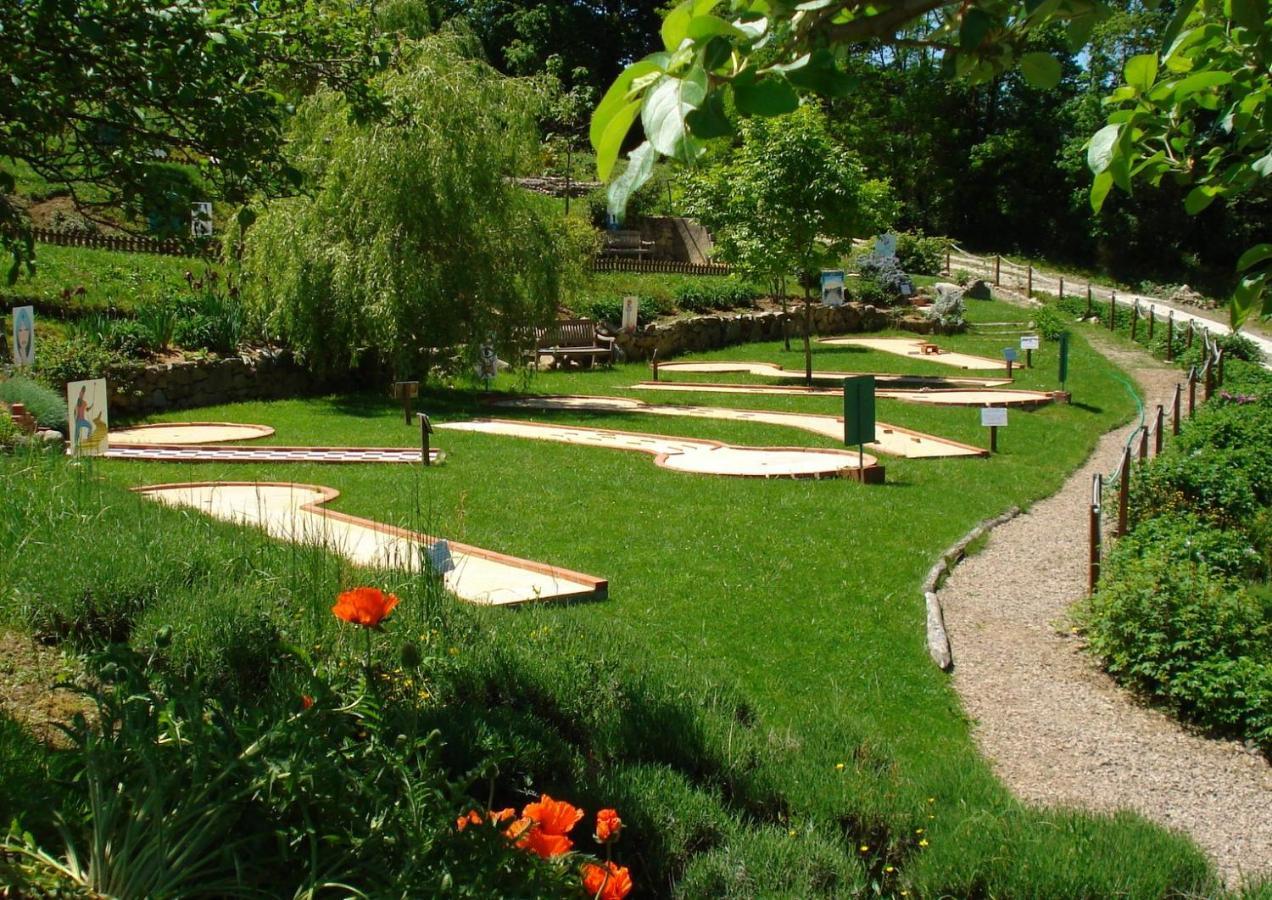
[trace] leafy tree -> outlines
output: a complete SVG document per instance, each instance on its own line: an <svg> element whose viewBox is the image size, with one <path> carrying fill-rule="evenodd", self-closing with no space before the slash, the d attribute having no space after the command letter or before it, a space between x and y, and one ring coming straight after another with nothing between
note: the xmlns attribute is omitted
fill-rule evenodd
<svg viewBox="0 0 1272 900"><path fill-rule="evenodd" d="M1114 107L1105 126L1091 138L1087 160L1095 176L1090 195L1093 208L1099 210L1114 185L1129 193L1136 177L1158 186L1167 178L1189 189L1183 201L1187 214L1199 214L1217 199L1268 198L1272 184L1272 9L1265 0L1187 0L1180 5L1163 38L1163 52L1134 55L1123 66L1123 84L1109 96ZM1239 327L1251 313L1262 312L1272 275L1272 243L1260 242L1248 248L1237 263L1241 279L1233 295L1230 310L1234 327Z"/></svg>
<svg viewBox="0 0 1272 900"><path fill-rule="evenodd" d="M860 164L832 139L824 115L816 106L806 105L783 117L743 121L739 146L723 160L694 174L687 187L688 208L714 234L718 254L738 269L743 277L769 284L786 309L786 278L795 273L804 289L804 342L807 379L811 382L811 291L821 269L842 259L851 249L852 239L882 230L895 213L888 184L867 179Z"/></svg>
<svg viewBox="0 0 1272 900"><path fill-rule="evenodd" d="M162 0L44 0L0 4L0 31L5 45L0 61L0 247L13 256L10 281L34 261L34 249L23 213L7 195L15 190L13 162L24 163L43 179L67 189L82 211L116 208L164 233L188 228L190 203L214 193L231 201L292 190L296 174L286 161L281 137L290 97L324 84L346 92L352 110L362 115L378 108L373 94L366 89L366 74L385 59L366 29L368 6L352 3L310 3L299 0L219 0L172 4Z"/></svg>
<svg viewBox="0 0 1272 900"><path fill-rule="evenodd" d="M385 122L360 123L350 117L350 105L335 92L321 91L300 106L289 139L304 175L308 196L273 201L249 233L244 267L251 280L247 302L269 335L283 338L318 371L341 373L368 359L388 361L400 375L426 374L434 364L445 364L462 345L471 351L491 333L501 350L517 350L529 326L549 320L580 279L595 233L585 224L553 214L551 204L508 182L538 153L535 119L542 101L537 82L506 78L464 55L464 41L446 32L404 47L401 65L376 80L392 114Z"/></svg>

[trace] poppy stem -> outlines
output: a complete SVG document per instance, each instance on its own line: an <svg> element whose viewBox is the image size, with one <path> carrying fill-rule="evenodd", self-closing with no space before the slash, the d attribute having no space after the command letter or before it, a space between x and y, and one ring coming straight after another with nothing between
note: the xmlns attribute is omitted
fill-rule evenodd
<svg viewBox="0 0 1272 900"><path fill-rule="evenodd" d="M365 667L368 686L370 687L373 681L372 670L372 641L370 629L364 629L366 640L366 654Z"/></svg>

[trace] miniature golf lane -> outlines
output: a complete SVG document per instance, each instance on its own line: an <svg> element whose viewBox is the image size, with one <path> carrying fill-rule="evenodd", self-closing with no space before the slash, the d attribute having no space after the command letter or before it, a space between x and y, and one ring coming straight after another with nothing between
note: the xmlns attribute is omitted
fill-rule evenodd
<svg viewBox="0 0 1272 900"><path fill-rule="evenodd" d="M811 378L815 381L841 381L845 378L871 374L879 385L900 389L940 388L953 387L992 387L1011 384L1013 379L1002 377L927 375L902 375L890 373L814 371ZM806 377L803 371L786 370L781 364L756 361L676 361L656 364L656 373L672 372L679 373L740 373L781 380L802 380ZM1006 363L996 363L994 368L1003 369Z"/></svg>
<svg viewBox="0 0 1272 900"><path fill-rule="evenodd" d="M818 342L825 345L846 346L855 346L903 356L920 358L932 362L964 369L983 370L1002 370L1005 364L1004 360L985 357L939 349L930 353L923 353L923 346L935 347L936 345L928 341L904 338L821 338Z"/></svg>
<svg viewBox="0 0 1272 900"><path fill-rule="evenodd" d="M402 567L417 571L422 557L442 539L322 508L340 495L333 488L293 483L247 482L208 482L158 485L134 489L140 494L168 506L192 508L218 519L258 527L273 536L298 543L323 546L360 565L375 567ZM447 542L454 568L444 573L445 586L462 599L479 605L502 606L534 601L579 598L603 599L607 593L606 580L542 563L521 559L461 543Z"/></svg>
<svg viewBox="0 0 1272 900"><path fill-rule="evenodd" d="M993 406L1031 408L1049 404L1057 399L1057 395L1049 392L1023 389L962 388L903 390L876 388L876 397L924 404L958 406ZM633 384L630 389L656 391L702 393L722 393L793 396L842 396L842 388L783 385L652 381Z"/></svg>
<svg viewBox="0 0 1272 900"><path fill-rule="evenodd" d="M270 426L236 423L191 422L144 425L111 431L105 457L113 459L173 462L275 463L282 462L339 463L422 463L422 450L412 448L354 447L236 446L228 442L255 440L273 435L275 431ZM430 462L436 462L440 456L438 449L430 448Z"/></svg>
<svg viewBox="0 0 1272 900"><path fill-rule="evenodd" d="M536 396L499 399L491 404L499 407L538 410L568 410L588 412L610 412L689 417L737 421L751 421L796 428L842 441L845 427L841 416L668 404L653 405L637 399L599 396ZM876 440L865 445L870 451L907 458L927 458L961 456L986 456L987 450L884 423L876 422Z"/></svg>
<svg viewBox="0 0 1272 900"><path fill-rule="evenodd" d="M656 465L679 472L725 476L775 478L859 478L870 483L882 483L884 471L875 458L867 454L834 449L736 447L713 441L597 428L494 419L478 419L437 425L439 429L474 432L603 448L644 452L654 456Z"/></svg>

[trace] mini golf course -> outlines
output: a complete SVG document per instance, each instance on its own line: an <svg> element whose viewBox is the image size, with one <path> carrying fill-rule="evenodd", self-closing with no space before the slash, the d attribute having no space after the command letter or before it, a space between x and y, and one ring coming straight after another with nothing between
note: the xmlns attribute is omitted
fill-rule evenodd
<svg viewBox="0 0 1272 900"><path fill-rule="evenodd" d="M492 401L494 406L519 409L627 413L757 422L791 427L839 440L844 437L844 425L842 417L828 415L737 409L722 407L679 405L653 405L637 399L599 396L544 396L509 398ZM988 455L985 449L877 421L876 440L865 445L872 451L905 458L925 458Z"/></svg>
<svg viewBox="0 0 1272 900"><path fill-rule="evenodd" d="M906 390L877 388L876 397L924 404L956 406L991 406L1033 408L1051 403L1057 396L1051 392L1019 389L963 388L930 389L926 388ZM723 383L646 381L633 385L631 389L679 392L749 394L759 395L816 396L841 396L843 389L828 387L810 387L790 385L756 385Z"/></svg>
<svg viewBox="0 0 1272 900"><path fill-rule="evenodd" d="M1010 384L1012 379L1004 377L992 378L968 376L922 375L900 375L891 373L814 371L811 378L815 381L841 381L845 378L872 375L879 385L899 389L966 387L992 387ZM761 377L787 381L804 379L804 373L788 370L779 364L753 361L683 362L657 363L656 374L661 372L722 374L731 373L751 374ZM1003 369L1005 363L996 363L995 368Z"/></svg>
<svg viewBox="0 0 1272 900"><path fill-rule="evenodd" d="M798 448L765 448L732 446L713 441L597 428L556 425L511 420L479 419L466 422L447 423L436 426L440 429L475 432L604 448L643 452L653 455L655 464L671 470L686 473L759 478L851 478L871 483L883 483L884 470L873 456L842 450Z"/></svg>
<svg viewBox="0 0 1272 900"><path fill-rule="evenodd" d="M923 353L923 347L935 347L935 345L923 340L902 338L825 338L818 341L822 344L837 346L855 346L904 356L920 358L932 362L964 369L985 370L995 370L1004 368L1004 361L968 354L938 349L934 352Z"/></svg>
<svg viewBox="0 0 1272 900"><path fill-rule="evenodd" d="M418 571L422 561L443 539L324 509L339 493L332 488L302 484L259 482L207 482L158 485L136 489L139 494L169 506L193 508L214 518L264 529L269 534L289 541L326 547L355 563L378 568L398 567ZM604 599L608 584L606 580L460 543L447 542L453 567L443 573L446 588L464 600L480 605L505 606L534 601L572 599Z"/></svg>

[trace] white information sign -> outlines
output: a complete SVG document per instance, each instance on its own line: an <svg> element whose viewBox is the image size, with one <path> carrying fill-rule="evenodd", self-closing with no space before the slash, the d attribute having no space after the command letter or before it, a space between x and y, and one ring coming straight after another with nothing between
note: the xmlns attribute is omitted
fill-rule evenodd
<svg viewBox="0 0 1272 900"><path fill-rule="evenodd" d="M998 426L996 427L1007 426L1008 422L1008 410L1004 407L987 407L981 409L981 425L985 427Z"/></svg>
<svg viewBox="0 0 1272 900"><path fill-rule="evenodd" d="M634 333L637 329L639 306L639 298L636 296L624 296L622 303L622 311L621 332L629 334Z"/></svg>
<svg viewBox="0 0 1272 900"><path fill-rule="evenodd" d="M32 306L15 307L12 312L12 361L16 367L29 367L34 364L35 356L34 310Z"/></svg>
<svg viewBox="0 0 1272 900"><path fill-rule="evenodd" d="M208 238L212 236L213 232L212 206L210 202L194 202L191 209L191 235L195 238Z"/></svg>
<svg viewBox="0 0 1272 900"><path fill-rule="evenodd" d="M1022 335L1020 339L1020 350L1036 350L1040 348L1040 339L1038 335Z"/></svg>
<svg viewBox="0 0 1272 900"><path fill-rule="evenodd" d="M841 270L823 270L820 277L822 300L823 304L833 307L842 306L845 301L844 290L845 272Z"/></svg>
<svg viewBox="0 0 1272 900"><path fill-rule="evenodd" d="M100 455L106 451L108 444L107 384L105 378L67 383L68 420L71 451L73 455Z"/></svg>

